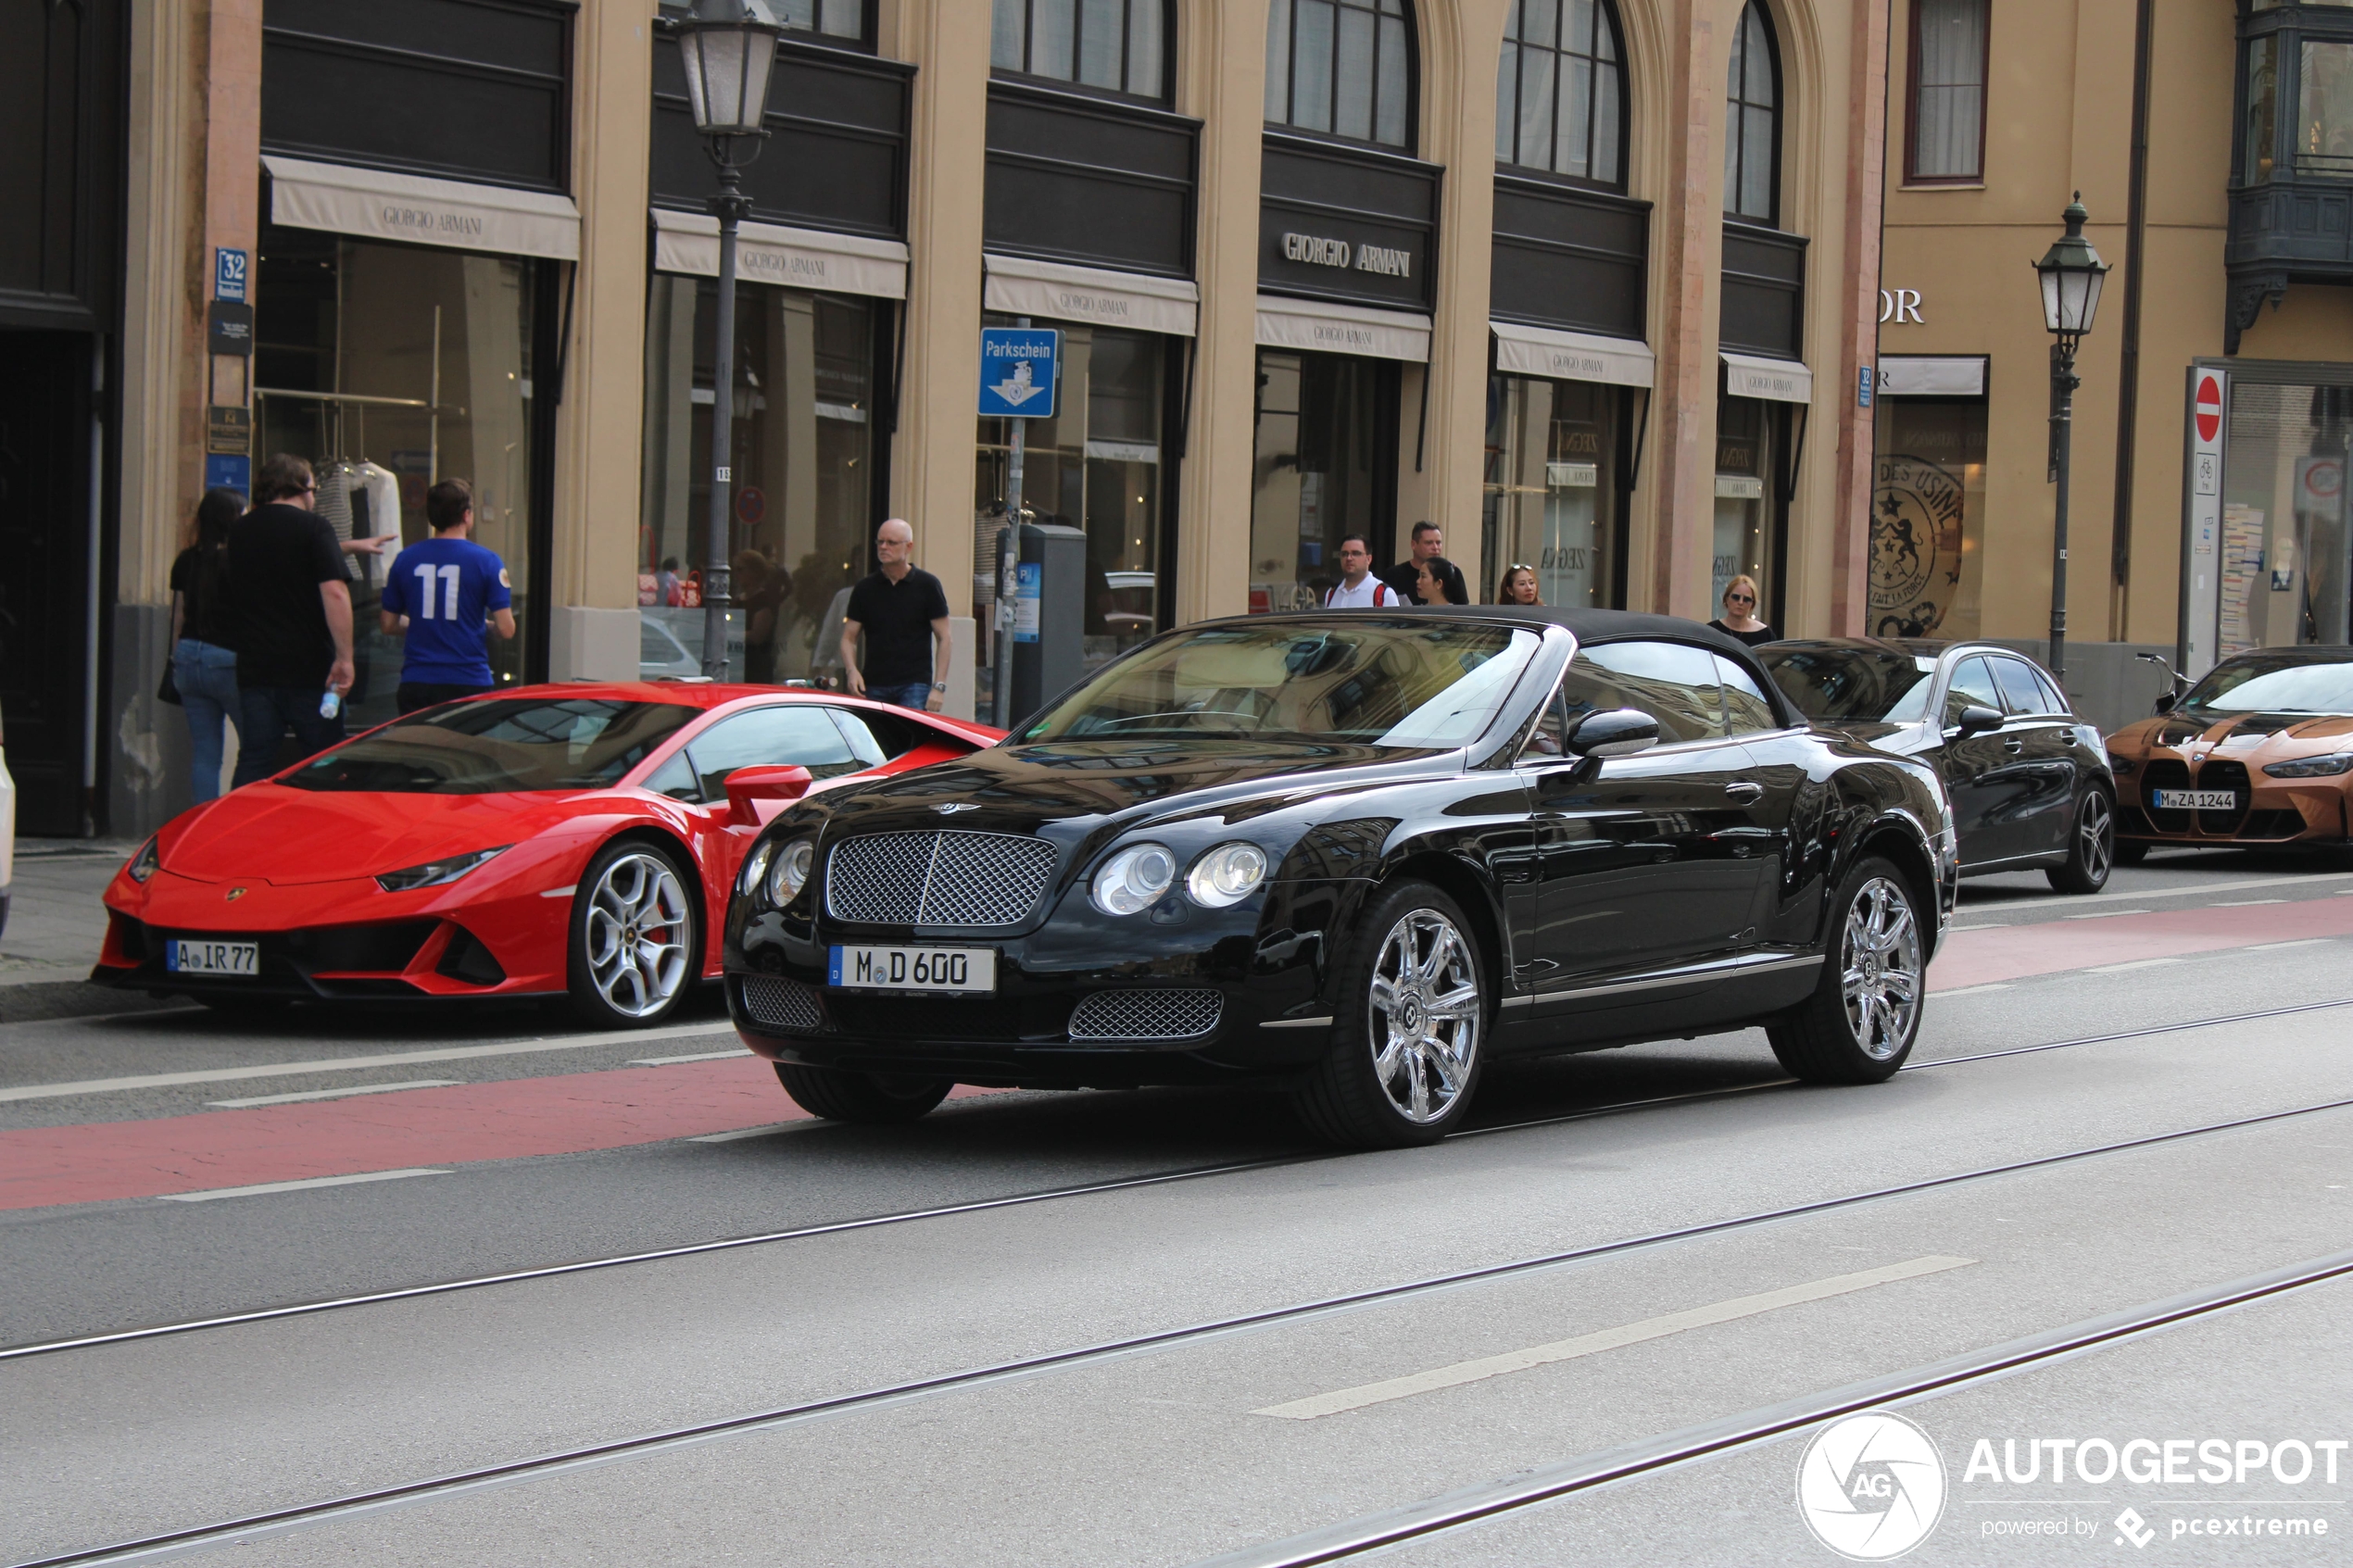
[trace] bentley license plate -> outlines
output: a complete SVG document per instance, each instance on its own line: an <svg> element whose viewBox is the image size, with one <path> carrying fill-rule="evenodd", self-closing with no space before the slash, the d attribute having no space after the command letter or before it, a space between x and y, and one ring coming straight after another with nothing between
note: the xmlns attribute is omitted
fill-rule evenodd
<svg viewBox="0 0 2353 1568"><path fill-rule="evenodd" d="M839 945L830 947L828 985L837 988L906 991L953 994L993 994L997 954L993 949L921 947Z"/></svg>
<svg viewBox="0 0 2353 1568"><path fill-rule="evenodd" d="M2160 809L2233 811L2239 808L2237 794L2229 790L2156 789L2152 793L2154 806Z"/></svg>
<svg viewBox="0 0 2353 1568"><path fill-rule="evenodd" d="M258 942L249 942L175 939L169 942L165 952L168 971L178 973L221 976L256 976L258 972Z"/></svg>

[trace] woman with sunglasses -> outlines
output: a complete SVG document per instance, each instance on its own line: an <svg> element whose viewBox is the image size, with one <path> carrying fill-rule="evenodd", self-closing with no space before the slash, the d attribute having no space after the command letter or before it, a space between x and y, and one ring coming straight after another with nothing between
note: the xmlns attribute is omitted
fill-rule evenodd
<svg viewBox="0 0 2353 1568"><path fill-rule="evenodd" d="M1541 604L1535 570L1527 564L1514 563L1508 567L1499 585L1495 602L1501 605L1537 606Z"/></svg>
<svg viewBox="0 0 2353 1568"><path fill-rule="evenodd" d="M1707 623L1710 627L1752 646L1775 640L1777 634L1756 616L1759 592L1755 579L1742 573L1734 577L1726 586L1722 600L1724 615Z"/></svg>

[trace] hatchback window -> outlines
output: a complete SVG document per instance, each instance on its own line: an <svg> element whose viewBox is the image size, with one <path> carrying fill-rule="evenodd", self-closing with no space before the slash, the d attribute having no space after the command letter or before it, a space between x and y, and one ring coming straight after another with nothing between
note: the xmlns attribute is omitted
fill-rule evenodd
<svg viewBox="0 0 2353 1568"><path fill-rule="evenodd" d="M795 765L806 768L817 779L858 771L862 765L822 706L807 705L759 709L731 716L688 742L687 750L706 800L724 799L724 781L729 774L747 766Z"/></svg>
<svg viewBox="0 0 2353 1568"><path fill-rule="evenodd" d="M2037 715L2053 711L2048 697L2033 670L2020 660L2008 659L1994 659L1988 661L1993 667L2008 712L2015 715Z"/></svg>
<svg viewBox="0 0 2353 1568"><path fill-rule="evenodd" d="M1704 649L1661 642L1630 641L1603 645L1588 650L1594 663L1612 672L1626 699L1622 704L1650 713L1658 721L1662 745L1724 737L1728 733L1714 655Z"/></svg>
<svg viewBox="0 0 2353 1568"><path fill-rule="evenodd" d="M1956 669L1948 687L1945 704L1945 722L1948 726L1958 723L1961 709L1969 706L1981 706L2001 712L2003 704L1987 661L1983 657L1972 657L1962 661Z"/></svg>

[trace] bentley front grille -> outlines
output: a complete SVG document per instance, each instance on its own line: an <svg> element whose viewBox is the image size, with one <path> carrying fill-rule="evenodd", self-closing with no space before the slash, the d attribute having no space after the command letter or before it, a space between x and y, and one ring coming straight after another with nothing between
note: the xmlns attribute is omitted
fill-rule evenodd
<svg viewBox="0 0 2353 1568"><path fill-rule="evenodd" d="M1054 871L1059 853L1051 843L1032 837L972 832L942 831L875 834L847 839L833 848L828 859L826 897L829 912L838 920L877 924L980 927L1014 925L1032 914Z"/></svg>
<svg viewBox="0 0 2353 1568"><path fill-rule="evenodd" d="M1222 1015L1223 993L1210 987L1095 992L1082 999L1070 1020L1069 1035L1074 1042L1182 1039L1205 1035L1215 1030Z"/></svg>
<svg viewBox="0 0 2353 1568"><path fill-rule="evenodd" d="M815 991L812 987L782 976L745 976L741 983L745 1009L756 1022L766 1027L796 1033L814 1034L824 1031L824 1017Z"/></svg>

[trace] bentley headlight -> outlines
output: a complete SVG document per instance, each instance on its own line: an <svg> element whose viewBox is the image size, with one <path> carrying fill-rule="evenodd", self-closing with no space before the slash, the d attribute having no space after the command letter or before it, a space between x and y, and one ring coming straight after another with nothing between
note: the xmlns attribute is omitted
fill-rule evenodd
<svg viewBox="0 0 2353 1568"><path fill-rule="evenodd" d="M791 904L809 881L814 859L814 840L803 836L785 845L776 854L767 878L767 892L770 902L780 908Z"/></svg>
<svg viewBox="0 0 2353 1568"><path fill-rule="evenodd" d="M759 886L769 866L774 848L774 843L762 843L755 847L747 859L739 874L736 890L739 896L750 896Z"/></svg>
<svg viewBox="0 0 2353 1568"><path fill-rule="evenodd" d="M145 884L159 869L158 835L151 835L127 865L127 873L136 883Z"/></svg>
<svg viewBox="0 0 2353 1568"><path fill-rule="evenodd" d="M467 854L449 857L379 875L375 879L383 889L389 892L403 891L441 885L454 882L511 846L503 846Z"/></svg>
<svg viewBox="0 0 2353 1568"><path fill-rule="evenodd" d="M2268 775L2280 778L2305 778L2340 775L2353 771L2353 751L2273 763L2265 765L2262 771Z"/></svg>
<svg viewBox="0 0 2353 1568"><path fill-rule="evenodd" d="M1093 876L1090 896L1098 909L1118 917L1137 913L1151 906L1169 890L1176 879L1177 862L1169 848L1157 843L1144 843L1124 848L1106 860Z"/></svg>
<svg viewBox="0 0 2353 1568"><path fill-rule="evenodd" d="M1244 841L1217 845L1197 859L1188 876L1188 890L1193 901L1207 908L1225 908L1243 900L1264 881L1267 869L1267 857L1258 846Z"/></svg>

